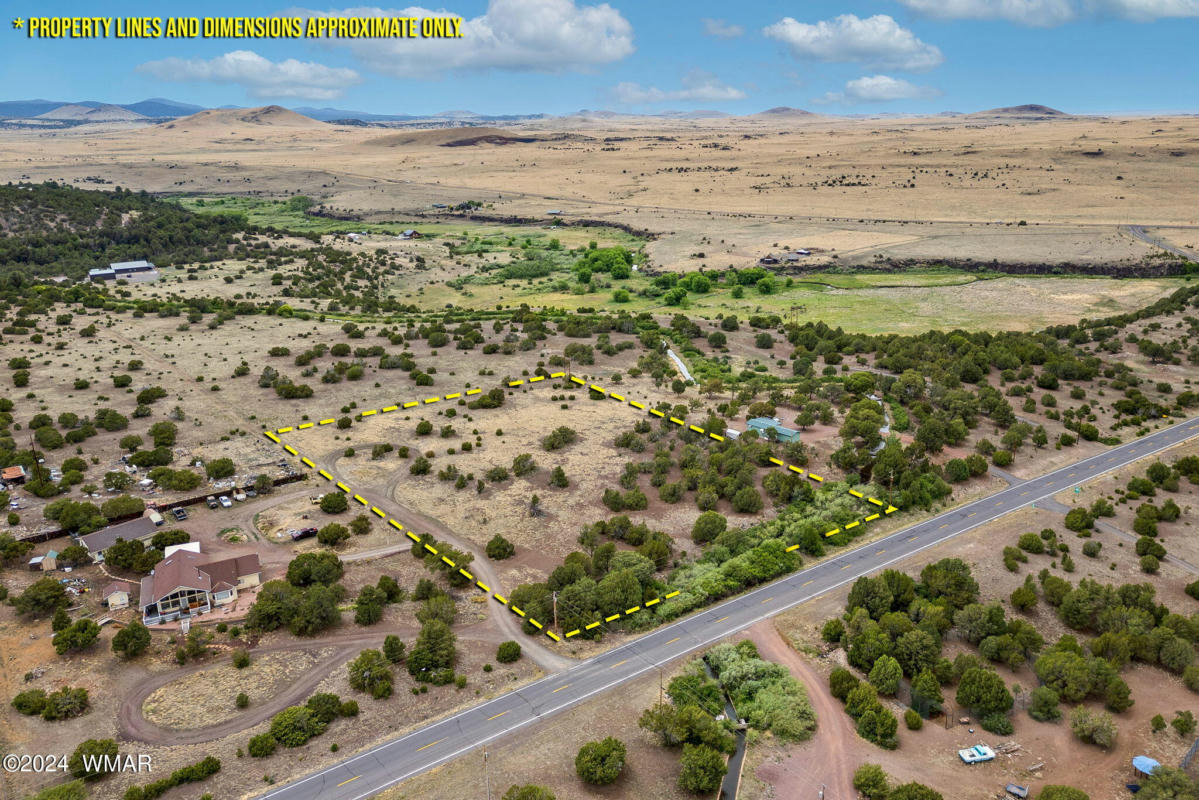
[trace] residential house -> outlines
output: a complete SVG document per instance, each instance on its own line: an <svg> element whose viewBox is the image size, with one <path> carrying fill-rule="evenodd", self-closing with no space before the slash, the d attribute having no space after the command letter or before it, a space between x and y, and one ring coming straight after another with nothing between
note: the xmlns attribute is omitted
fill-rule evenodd
<svg viewBox="0 0 1199 800"><path fill-rule="evenodd" d="M145 624L152 625L209 612L215 607L235 602L239 591L259 585L261 581L261 571L258 554L254 553L217 560L209 560L204 554L181 548L160 561L151 574L142 580L139 602Z"/></svg>
<svg viewBox="0 0 1199 800"><path fill-rule="evenodd" d="M94 562L103 562L103 552L120 538L126 541L140 540L147 541L158 531L153 521L146 517L141 517L136 519L110 526L90 534L79 537L79 543L87 549Z"/></svg>

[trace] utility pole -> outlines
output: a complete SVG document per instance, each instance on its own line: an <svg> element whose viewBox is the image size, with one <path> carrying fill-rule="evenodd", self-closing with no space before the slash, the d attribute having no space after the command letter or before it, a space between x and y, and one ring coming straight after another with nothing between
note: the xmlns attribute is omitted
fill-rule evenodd
<svg viewBox="0 0 1199 800"><path fill-rule="evenodd" d="M557 597L558 593L556 590L552 592L553 610L553 626L556 630L558 627Z"/></svg>
<svg viewBox="0 0 1199 800"><path fill-rule="evenodd" d="M662 705L664 702L663 691L663 670L662 666L658 666L659 678L659 705Z"/></svg>

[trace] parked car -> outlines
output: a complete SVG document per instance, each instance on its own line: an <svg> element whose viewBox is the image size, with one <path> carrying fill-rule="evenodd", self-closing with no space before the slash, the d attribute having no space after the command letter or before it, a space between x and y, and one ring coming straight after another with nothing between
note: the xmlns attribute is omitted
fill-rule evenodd
<svg viewBox="0 0 1199 800"><path fill-rule="evenodd" d="M291 531L291 537L293 541L297 541L315 536L317 533L317 528L312 527L300 529Z"/></svg>
<svg viewBox="0 0 1199 800"><path fill-rule="evenodd" d="M207 506L211 509L215 509L218 508L218 502L215 496L208 496L206 499Z"/></svg>
<svg viewBox="0 0 1199 800"><path fill-rule="evenodd" d="M257 491L251 488L246 490L245 493L246 496L252 498L257 496Z"/></svg>
<svg viewBox="0 0 1199 800"><path fill-rule="evenodd" d="M224 508L228 508L232 507L232 502L230 498L225 495L221 495L218 499L220 506Z"/></svg>
<svg viewBox="0 0 1199 800"><path fill-rule="evenodd" d="M247 495L243 492L238 491L233 494L233 498L235 501L242 502L247 499Z"/></svg>
<svg viewBox="0 0 1199 800"><path fill-rule="evenodd" d="M177 521L183 521L188 519L188 514L184 508L179 507L172 509L172 514Z"/></svg>

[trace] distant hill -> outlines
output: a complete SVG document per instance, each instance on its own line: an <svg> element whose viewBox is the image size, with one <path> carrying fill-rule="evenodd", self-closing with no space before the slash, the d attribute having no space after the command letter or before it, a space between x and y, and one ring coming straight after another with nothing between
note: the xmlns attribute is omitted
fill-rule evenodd
<svg viewBox="0 0 1199 800"><path fill-rule="evenodd" d="M151 98L139 102L128 104L122 104L121 107L147 117L160 118L174 118L188 115L204 110L203 106L178 102L163 98Z"/></svg>
<svg viewBox="0 0 1199 800"><path fill-rule="evenodd" d="M254 108L219 110L206 110L154 126L155 129L196 131L211 130L221 133L232 133L247 126L302 129L324 128L326 124L277 105Z"/></svg>
<svg viewBox="0 0 1199 800"><path fill-rule="evenodd" d="M540 141L540 136L518 136L509 131L488 127L454 127L447 128L401 132L370 139L362 143L362 147L385 148L416 146L439 146L448 147L471 146L485 144L500 145Z"/></svg>
<svg viewBox="0 0 1199 800"><path fill-rule="evenodd" d="M975 112L964 115L971 117L1003 117L1035 119L1067 118L1074 115L1046 106L1037 104L1025 104L1014 106L1004 107Z"/></svg>
<svg viewBox="0 0 1199 800"><path fill-rule="evenodd" d="M797 108L782 106L778 106L749 116L756 117L766 117L770 118L791 117L812 117L818 115L806 110Z"/></svg>
<svg viewBox="0 0 1199 800"><path fill-rule="evenodd" d="M320 108L312 107L295 107L293 111L316 120L327 122L351 120L357 120L365 122L378 121L407 121L419 119L419 117L404 114L396 115L382 114L324 107Z"/></svg>
<svg viewBox="0 0 1199 800"><path fill-rule="evenodd" d="M135 121L146 119L144 115L116 105L100 105L96 107L80 104L67 104L38 115L38 119L71 121L80 122L112 122Z"/></svg>

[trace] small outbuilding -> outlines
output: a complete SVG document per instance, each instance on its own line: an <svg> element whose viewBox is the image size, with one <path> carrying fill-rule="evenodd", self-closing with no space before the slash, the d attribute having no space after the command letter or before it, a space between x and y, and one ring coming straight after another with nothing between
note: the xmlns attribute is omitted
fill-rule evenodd
<svg viewBox="0 0 1199 800"><path fill-rule="evenodd" d="M30 571L52 571L57 569L57 565L58 551L51 549L45 555L32 557L28 563Z"/></svg>
<svg viewBox="0 0 1199 800"><path fill-rule="evenodd" d="M24 484L28 476L24 467L20 465L14 465L0 469L0 480L6 485L20 485Z"/></svg>
<svg viewBox="0 0 1199 800"><path fill-rule="evenodd" d="M799 441L800 431L781 426L781 421L777 418L758 417L748 420L747 425L748 429L758 431L759 436L763 438L770 438L772 430L775 441L786 442Z"/></svg>
<svg viewBox="0 0 1199 800"><path fill-rule="evenodd" d="M112 581L104 587L101 593L101 600L111 610L123 609L129 607L134 589L133 585L123 581Z"/></svg>

